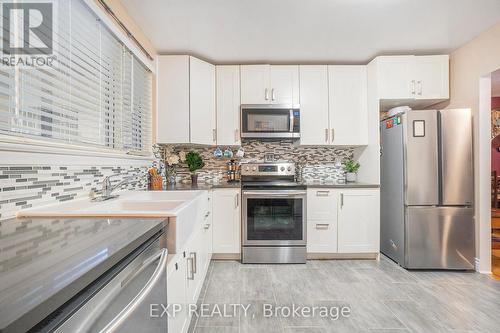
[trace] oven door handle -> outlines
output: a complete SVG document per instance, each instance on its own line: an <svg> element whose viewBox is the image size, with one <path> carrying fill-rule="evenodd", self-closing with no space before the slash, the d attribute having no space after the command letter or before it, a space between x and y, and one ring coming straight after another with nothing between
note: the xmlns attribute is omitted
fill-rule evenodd
<svg viewBox="0 0 500 333"><path fill-rule="evenodd" d="M285 193L281 192L283 191L277 192L264 191L266 190L262 191L243 191L243 195L250 195L269 196L273 196L288 197L301 195L305 195L308 193L305 191L288 191Z"/></svg>

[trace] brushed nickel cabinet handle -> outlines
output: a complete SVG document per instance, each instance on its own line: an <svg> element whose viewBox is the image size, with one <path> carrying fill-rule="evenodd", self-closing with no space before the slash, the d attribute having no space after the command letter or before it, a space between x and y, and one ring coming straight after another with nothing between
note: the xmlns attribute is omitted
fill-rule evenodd
<svg viewBox="0 0 500 333"><path fill-rule="evenodd" d="M340 200L341 198L340 208L342 209L344 205L344 195L345 194L341 193L341 196Z"/></svg>
<svg viewBox="0 0 500 333"><path fill-rule="evenodd" d="M268 88L265 88L265 100L269 100L268 92Z"/></svg>
<svg viewBox="0 0 500 333"><path fill-rule="evenodd" d="M327 142L328 144L329 138L329 132L327 127L325 130L325 142Z"/></svg>
<svg viewBox="0 0 500 333"><path fill-rule="evenodd" d="M416 90L415 85L415 80L412 80L411 83L411 94L414 95L415 95L415 88Z"/></svg>
<svg viewBox="0 0 500 333"><path fill-rule="evenodd" d="M419 81L417 81L418 91L418 95L420 95L421 97L422 93L422 83L419 79Z"/></svg>
<svg viewBox="0 0 500 333"><path fill-rule="evenodd" d="M328 196L330 192L331 191L325 190L319 190L317 191L316 192L316 196Z"/></svg>
<svg viewBox="0 0 500 333"><path fill-rule="evenodd" d="M189 257L186 259L188 263L187 267L188 273L187 279L190 280L194 280L194 273L193 262L193 258Z"/></svg>
<svg viewBox="0 0 500 333"><path fill-rule="evenodd" d="M197 273L197 253L195 252L191 252L190 254L193 259L193 274Z"/></svg>
<svg viewBox="0 0 500 333"><path fill-rule="evenodd" d="M270 91L272 91L271 94L272 101L276 100L275 99L275 89L274 88Z"/></svg>
<svg viewBox="0 0 500 333"><path fill-rule="evenodd" d="M332 127L331 132L331 142L334 142L335 135L335 131Z"/></svg>
<svg viewBox="0 0 500 333"><path fill-rule="evenodd" d="M316 223L316 229L320 229L324 230L329 228L329 224L327 223Z"/></svg>

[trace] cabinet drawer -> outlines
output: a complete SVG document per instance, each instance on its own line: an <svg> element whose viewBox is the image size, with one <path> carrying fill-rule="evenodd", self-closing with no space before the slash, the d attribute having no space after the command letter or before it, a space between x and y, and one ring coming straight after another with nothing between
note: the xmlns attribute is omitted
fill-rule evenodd
<svg viewBox="0 0 500 333"><path fill-rule="evenodd" d="M336 219L337 205L337 198L336 191L329 189L307 189L307 220L332 220Z"/></svg>
<svg viewBox="0 0 500 333"><path fill-rule="evenodd" d="M336 221L308 220L307 227L307 252L312 253L337 253L337 238Z"/></svg>

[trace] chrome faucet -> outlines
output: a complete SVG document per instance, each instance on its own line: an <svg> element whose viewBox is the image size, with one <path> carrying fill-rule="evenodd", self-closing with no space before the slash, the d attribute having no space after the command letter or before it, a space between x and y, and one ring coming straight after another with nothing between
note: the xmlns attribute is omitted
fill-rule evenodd
<svg viewBox="0 0 500 333"><path fill-rule="evenodd" d="M114 177L121 176L121 174L113 174L115 175L105 176L102 183L102 191L101 196L94 198L94 201L103 201L118 197L118 195L112 195L112 192L118 188L125 183L127 183L130 179L134 178L133 176L129 176L124 178L123 180L118 183L114 185L111 184L111 180L110 179Z"/></svg>

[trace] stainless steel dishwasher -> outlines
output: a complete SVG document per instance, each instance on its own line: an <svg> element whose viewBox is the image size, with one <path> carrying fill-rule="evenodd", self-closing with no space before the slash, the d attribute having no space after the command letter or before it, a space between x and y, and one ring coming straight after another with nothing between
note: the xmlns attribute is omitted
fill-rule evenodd
<svg viewBox="0 0 500 333"><path fill-rule="evenodd" d="M160 235L150 240L132 253L118 265L101 277L67 305L58 311L53 318L48 320L48 324L36 331L65 333L74 332L99 332L103 333L120 332L163 333L167 332L167 316L150 316L150 305L155 303L159 307L167 305L167 250L164 246Z"/></svg>

